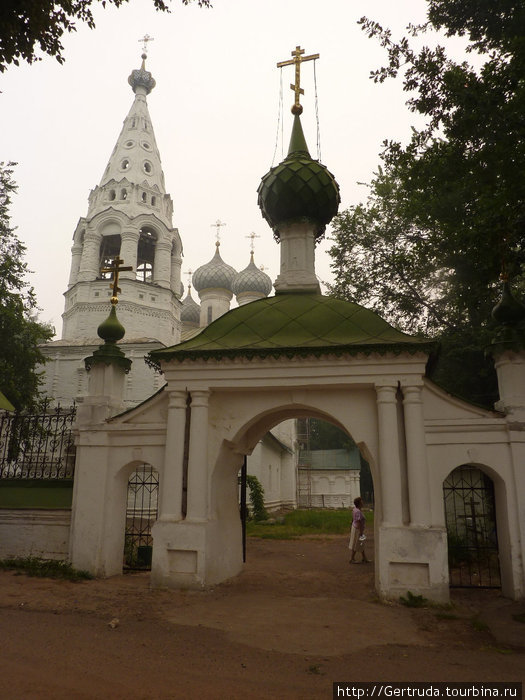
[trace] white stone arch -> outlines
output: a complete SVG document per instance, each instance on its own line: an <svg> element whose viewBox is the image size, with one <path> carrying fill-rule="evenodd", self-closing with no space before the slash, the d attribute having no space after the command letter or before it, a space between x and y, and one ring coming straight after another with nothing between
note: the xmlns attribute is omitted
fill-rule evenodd
<svg viewBox="0 0 525 700"><path fill-rule="evenodd" d="M357 420L358 415L365 413L362 395L358 394L354 397L350 394L343 395L337 390L317 392L313 390L306 391L302 390L294 394L290 402L289 392L284 392L287 396L283 399L283 392L275 391L268 395L263 408L259 402L246 400L246 395L238 396L237 407L231 407L233 413L240 417L239 423L232 426L230 434L225 433L212 468L210 488L210 505L214 503L213 490L221 479L230 474L235 476L240 468L244 455L250 455L261 438L278 424L289 419L313 417L333 424L352 438L363 456L369 462L376 493L376 502L379 508L381 502L377 460L377 446L373 441L376 431L376 427L373 421L365 421L367 431L363 431L363 421ZM375 402L375 397L371 396L371 401Z"/></svg>
<svg viewBox="0 0 525 700"><path fill-rule="evenodd" d="M319 405L315 398L315 392L310 392L311 396L297 404L289 402L285 403L276 396L272 407L257 410L254 405L251 416L240 409L239 414L244 416L240 425L236 426L230 437L225 435L218 446L215 459L211 454L211 470L209 486L209 513L213 526L213 535L214 546L221 551L221 567L230 568L232 576L239 571L242 565L242 532L238 509L238 493L237 476L246 455L250 455L261 438L275 426L288 419L314 417L332 423L354 439L360 448L364 450L363 456L369 461L373 480L377 477L376 461L372 456L372 452L362 439L356 440L359 435L352 430L351 421L352 410L347 406L348 420L343 420L336 410L331 412ZM208 563L208 576L213 578L213 561ZM375 490L379 493L379 485Z"/></svg>
<svg viewBox="0 0 525 700"><path fill-rule="evenodd" d="M512 597L514 589L514 577L511 538L511 505L509 489L505 479L498 469L485 463L476 461L469 461L455 465L447 471L442 481L442 486L451 474L457 469L464 467L476 468L490 478L494 487L495 513L501 580L501 589L503 594ZM446 525L445 514L445 503L442 495L442 506L443 524Z"/></svg>

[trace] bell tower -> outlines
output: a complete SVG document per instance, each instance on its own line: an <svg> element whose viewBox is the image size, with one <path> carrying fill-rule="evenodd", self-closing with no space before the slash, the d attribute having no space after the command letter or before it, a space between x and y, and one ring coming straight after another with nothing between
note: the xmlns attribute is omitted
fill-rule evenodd
<svg viewBox="0 0 525 700"><path fill-rule="evenodd" d="M131 269L121 275L122 296L118 311L130 339L147 339L170 345L180 340L180 310L182 245L178 231L172 224L173 202L165 187L164 176L146 99L155 86L155 80L145 66L146 56L143 52L141 68L132 71L128 79L135 97L100 182L89 194L87 217L81 218L74 233L70 274L63 316L62 341L92 341L95 330L107 313L107 303L111 293L109 286L110 274L103 271L115 256L120 256Z"/></svg>
<svg viewBox="0 0 525 700"><path fill-rule="evenodd" d="M151 350L179 343L181 334L181 279L182 245L178 230L172 224L173 202L166 190L161 160L147 104L147 97L155 86L155 80L146 68L146 54L142 53L141 67L131 72L128 81L134 94L134 99L99 183L89 194L87 214L80 219L74 233L69 280L65 296L62 337L41 347L48 360L44 367L44 391L54 401L63 405L80 400L88 394L88 382L84 359L100 345L96 328L107 318L109 302L113 294L112 265L117 257L122 265L119 281L119 317L126 330L126 338L119 341L134 366L124 380L123 401L126 408L135 405L156 391L164 380L142 361Z"/></svg>

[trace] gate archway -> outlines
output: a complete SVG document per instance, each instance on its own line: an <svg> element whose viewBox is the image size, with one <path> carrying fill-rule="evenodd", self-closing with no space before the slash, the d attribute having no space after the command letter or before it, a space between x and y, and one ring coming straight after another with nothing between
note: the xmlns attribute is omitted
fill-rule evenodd
<svg viewBox="0 0 525 700"><path fill-rule="evenodd" d="M475 465L462 465L452 471L443 483L443 489L448 546L449 579L451 587L501 588L501 580L496 522L494 485L492 479Z"/></svg>

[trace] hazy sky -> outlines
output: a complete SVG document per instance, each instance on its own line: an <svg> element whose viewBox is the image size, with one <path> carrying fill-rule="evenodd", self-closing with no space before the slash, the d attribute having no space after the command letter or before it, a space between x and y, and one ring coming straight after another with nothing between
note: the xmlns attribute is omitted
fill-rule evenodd
<svg viewBox="0 0 525 700"><path fill-rule="evenodd" d="M378 86L369 79L370 71L385 63L385 53L376 40L368 39L356 22L363 14L391 28L400 37L406 24L425 21L425 0L215 0L211 10L183 6L180 0L172 0L172 14L156 13L151 0L134 0L119 9L95 7L96 30L81 26L64 40L66 63L61 66L54 58L45 57L40 63L9 68L0 78L1 102L0 161L16 160L15 178L20 188L11 208L12 220L28 250L27 257L43 320L53 322L60 336L63 297L69 274L72 235L79 218L86 215L88 193L99 183L134 96L127 80L131 70L140 67L141 37L149 33L147 66L158 84L147 99L169 193L174 201L173 223L180 231L184 247L183 272L208 262L214 252L215 220L223 220L221 251L223 259L240 271L249 263L250 233L255 231L255 260L275 280L279 269L279 248L257 205L256 189L272 163L276 143L281 76L275 63L289 59L296 45L321 56L316 65L322 161L339 181L343 209L365 198L366 189L357 183L370 181L384 138L406 140L416 119L405 106L406 96L397 80ZM317 157L313 62L303 64L301 82L305 90L303 126L312 157ZM293 67L282 69L284 138L279 138L275 165L286 153L291 125ZM327 240L316 249L317 273L321 280L331 279ZM454 42L453 50L459 54L461 44Z"/></svg>

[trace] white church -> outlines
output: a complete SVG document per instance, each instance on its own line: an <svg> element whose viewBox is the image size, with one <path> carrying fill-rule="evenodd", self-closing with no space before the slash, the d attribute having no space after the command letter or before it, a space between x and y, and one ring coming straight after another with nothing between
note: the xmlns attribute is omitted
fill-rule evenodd
<svg viewBox="0 0 525 700"><path fill-rule="evenodd" d="M63 402L81 396L77 418L77 449L71 522L67 524L68 556L73 565L102 577L122 573L129 478L146 464L159 479L159 512L153 527L151 585L200 589L237 575L242 569L242 529L239 517L238 474L245 460L263 448L286 453L287 435L277 433L275 427L309 415L332 422L353 438L370 467L375 489L374 558L376 591L383 599L411 593L446 602L453 579L451 559L460 540L469 540L479 549L491 542L494 561L477 559L480 577L494 566L503 595L516 599L525 597L525 310L511 295L507 281L495 314L500 331L491 348L498 375L500 399L491 411L450 396L426 377L426 365L434 343L402 333L361 305L321 295L315 271L315 245L339 207L339 190L335 178L324 165L311 158L301 124L300 87L296 79L290 147L286 158L262 177L258 193L260 209L279 244L281 264L271 297L268 281L253 262L239 275L221 260L218 247L211 262L195 271L193 281L201 306L188 294L184 302L180 276L182 249L179 233L172 225L172 203L168 195L145 101L155 83L144 65L129 77L136 97L99 186L91 193L88 213L75 232L62 339L48 345L48 393ZM124 261L117 306L107 280L103 271L117 255ZM281 475L274 479L275 499L295 498L295 487ZM298 75L302 51L292 52ZM457 507L461 500L469 506L460 517ZM103 346L93 333L98 324ZM133 360L132 371L126 374L127 360ZM234 293L239 307L229 308ZM149 366L141 361L148 352Z"/></svg>

